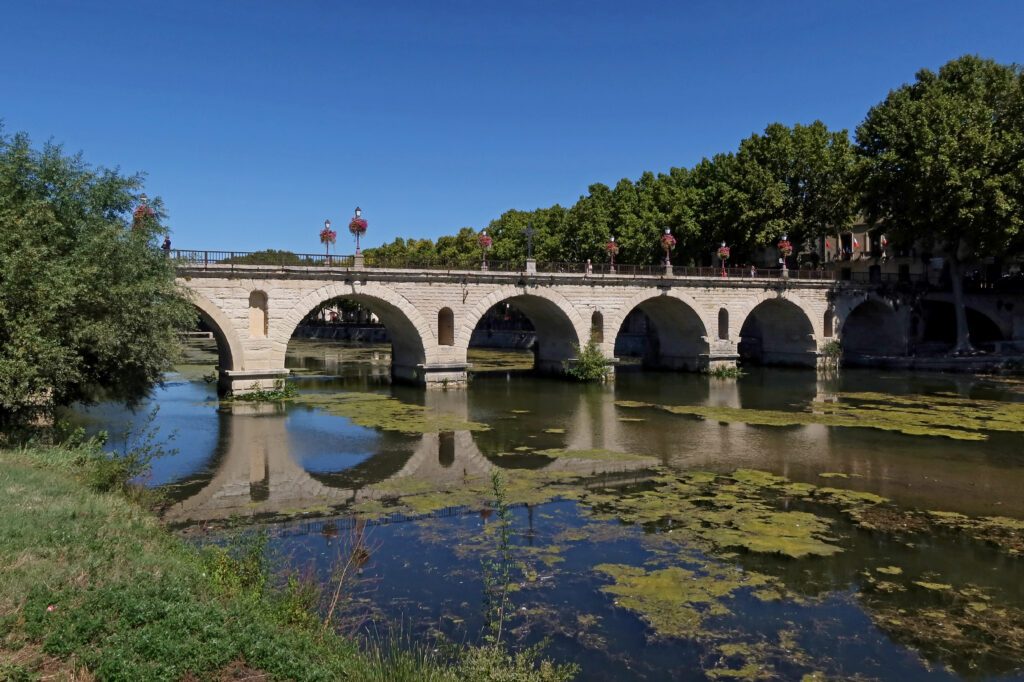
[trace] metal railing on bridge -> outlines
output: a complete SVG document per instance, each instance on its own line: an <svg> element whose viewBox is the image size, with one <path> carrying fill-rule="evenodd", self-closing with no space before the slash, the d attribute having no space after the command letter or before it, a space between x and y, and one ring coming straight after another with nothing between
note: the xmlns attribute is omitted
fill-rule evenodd
<svg viewBox="0 0 1024 682"><path fill-rule="evenodd" d="M355 269L357 260L355 255L301 254L273 251L248 252L176 249L169 252L170 257L179 267L224 269L224 266L245 268L255 266L283 268L312 268L334 270ZM371 255L364 255L361 267L367 269L395 269L464 272L469 271L526 274L527 261L488 261L485 271L480 260L460 259L447 260L433 259L383 258ZM784 274L781 269L724 268L709 266L673 266L671 277L732 278L764 278L777 279L786 276L791 279L837 279L837 271L816 269L790 269ZM622 277L666 277L664 264L646 265L597 263L549 262L540 261L535 264L536 274L573 274L583 276Z"/></svg>

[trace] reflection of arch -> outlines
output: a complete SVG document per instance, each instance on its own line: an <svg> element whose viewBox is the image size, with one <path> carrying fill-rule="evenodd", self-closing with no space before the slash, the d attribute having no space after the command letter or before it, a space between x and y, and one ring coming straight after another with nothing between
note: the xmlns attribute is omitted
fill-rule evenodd
<svg viewBox="0 0 1024 682"><path fill-rule="evenodd" d="M442 307L438 313L438 344L450 346L454 344L454 314L450 307Z"/></svg>
<svg viewBox="0 0 1024 682"><path fill-rule="evenodd" d="M588 338L589 328L569 301L560 294L544 288L527 289L523 287L503 286L480 300L466 315L456 337L456 345L461 348L468 348L473 331L481 319L491 307L504 301L509 302L529 319L536 331L537 343L535 350L537 368L543 370L560 370L563 361L576 355L574 347L580 345L581 341Z"/></svg>
<svg viewBox="0 0 1024 682"><path fill-rule="evenodd" d="M816 366L816 342L813 324L805 311L799 304L788 298L766 296L749 311L740 329L739 353L742 359L765 365Z"/></svg>
<svg viewBox="0 0 1024 682"><path fill-rule="evenodd" d="M429 326L417 310L407 299L388 288L372 282L362 284L336 283L322 287L308 294L294 304L280 322L272 327L271 337L277 357L277 366L283 366L288 343L297 326L308 312L325 301L342 298L358 302L372 311L388 330L392 345L392 375L399 378L413 380L420 378L419 366L425 364L427 349L434 347L434 336Z"/></svg>
<svg viewBox="0 0 1024 682"><path fill-rule="evenodd" d="M264 291L255 290L250 293L249 298L249 332L250 338L266 338L268 330L268 302L267 295Z"/></svg>
<svg viewBox="0 0 1024 682"><path fill-rule="evenodd" d="M596 343L600 344L604 342L604 321L603 314L599 311L595 310L592 314L591 321L590 340Z"/></svg>
<svg viewBox="0 0 1024 682"><path fill-rule="evenodd" d="M618 311L618 315L611 322L611 328L619 332L627 316L635 309L642 311L649 319L653 327L653 335L649 334L649 343L644 354L644 364L661 368L695 370L703 368L709 351L708 332L710 325L699 312L700 308L692 298L684 293L646 290L639 293Z"/></svg>
<svg viewBox="0 0 1024 682"><path fill-rule="evenodd" d="M850 311L842 322L840 342L845 353L864 355L901 355L906 353L906 342L898 315L891 306L875 298L869 298L859 304Z"/></svg>
<svg viewBox="0 0 1024 682"><path fill-rule="evenodd" d="M218 353L218 369L223 370L244 370L243 362L244 356L241 343L237 336L234 328L219 307L197 291L190 291L189 297L194 306L198 309L201 319L211 330L217 343Z"/></svg>

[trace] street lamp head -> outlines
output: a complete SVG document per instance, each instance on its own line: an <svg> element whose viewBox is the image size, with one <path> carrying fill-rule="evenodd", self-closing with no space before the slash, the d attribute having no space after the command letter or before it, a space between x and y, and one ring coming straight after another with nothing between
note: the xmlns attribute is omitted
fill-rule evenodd
<svg viewBox="0 0 1024 682"><path fill-rule="evenodd" d="M361 208L357 206L355 209L355 216L358 218L360 218L362 213Z"/></svg>
<svg viewBox="0 0 1024 682"><path fill-rule="evenodd" d="M329 230L331 226L331 223L329 219L325 219L324 224L325 229L327 229Z"/></svg>
<svg viewBox="0 0 1024 682"><path fill-rule="evenodd" d="M788 241L788 234L783 234L782 237L782 241Z"/></svg>
<svg viewBox="0 0 1024 682"><path fill-rule="evenodd" d="M146 193L142 193L139 198L139 200L142 205L146 205L148 202L148 196Z"/></svg>
<svg viewBox="0 0 1024 682"><path fill-rule="evenodd" d="M671 232L669 227L666 227L664 231L665 234L670 234Z"/></svg>
<svg viewBox="0 0 1024 682"><path fill-rule="evenodd" d="M721 243L721 247L725 247L726 246L726 242L723 240Z"/></svg>

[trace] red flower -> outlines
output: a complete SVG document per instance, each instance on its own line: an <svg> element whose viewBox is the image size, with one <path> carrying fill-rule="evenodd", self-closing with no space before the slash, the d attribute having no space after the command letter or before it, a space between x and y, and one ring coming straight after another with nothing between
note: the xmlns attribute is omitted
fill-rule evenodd
<svg viewBox="0 0 1024 682"><path fill-rule="evenodd" d="M667 233L661 236L661 240L662 246L667 250L671 250L677 244L676 239L671 233Z"/></svg>
<svg viewBox="0 0 1024 682"><path fill-rule="evenodd" d="M723 260L727 260L730 256L731 252L730 247L726 246L721 246L718 250L717 254L719 258Z"/></svg>
<svg viewBox="0 0 1024 682"><path fill-rule="evenodd" d="M783 256L788 257L793 251L793 247L791 243L788 239L782 239L778 242L777 247L779 251Z"/></svg>
<svg viewBox="0 0 1024 682"><path fill-rule="evenodd" d="M325 227L320 233L320 239L321 243L326 244L334 244L336 240L337 232Z"/></svg>
<svg viewBox="0 0 1024 682"><path fill-rule="evenodd" d="M493 241L491 237L485 233L482 233L478 238L478 243L482 249L487 250L491 248Z"/></svg>
<svg viewBox="0 0 1024 682"><path fill-rule="evenodd" d="M606 245L606 251L611 255L617 255L619 252L619 245L613 241L609 241Z"/></svg>
<svg viewBox="0 0 1024 682"><path fill-rule="evenodd" d="M350 222L348 228L353 235L361 235L365 233L368 226L368 222L360 217L354 217Z"/></svg>

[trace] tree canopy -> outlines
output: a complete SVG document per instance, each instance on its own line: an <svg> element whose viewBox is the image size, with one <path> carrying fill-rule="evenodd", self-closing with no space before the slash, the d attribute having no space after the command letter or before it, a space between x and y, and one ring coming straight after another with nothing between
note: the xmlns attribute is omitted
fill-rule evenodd
<svg viewBox="0 0 1024 682"><path fill-rule="evenodd" d="M158 247L158 238L167 233L161 222L161 203L157 201L133 211L142 180L140 176L125 177L116 170L89 167L80 156L67 156L59 145L47 144L37 151L25 134L9 136L0 131L0 429L20 425L57 406L93 401L101 395L129 401L139 398L162 376L177 348L177 331L188 327L196 316L189 301L175 285L173 266Z"/></svg>
<svg viewBox="0 0 1024 682"><path fill-rule="evenodd" d="M886 231L906 243L917 242L945 256L951 263L954 292L958 300L958 351L970 348L963 305L961 263L1019 249L1024 221L1024 71L1017 65L1004 65L974 56L966 56L946 64L936 73L926 69L918 72L915 82L890 92L884 101L872 108L856 132L859 152L863 160L860 191L864 210L872 221L885 221Z"/></svg>
<svg viewBox="0 0 1024 682"><path fill-rule="evenodd" d="M613 187L597 182L568 209L558 205L531 211L509 210L485 227L493 240L491 259L517 262L526 259L526 227L533 226L534 257L541 261L558 262L607 261L606 244L613 235L619 245L619 262L645 264L658 262L662 255L659 238L667 227L677 239L676 256L680 263L711 263L719 241L728 241L737 257L746 260L787 232L796 243L848 226L853 220L855 203L851 183L856 158L847 131L830 131L820 120L807 125L786 126L776 123L742 141L737 151L704 159L693 168L672 168L666 173L644 172L638 180L621 179ZM387 260L436 261L468 266L480 260L477 231L463 227L455 237L441 237L436 243L426 239L399 240L366 251L367 255Z"/></svg>

